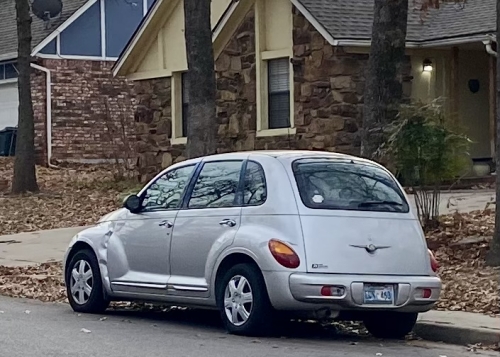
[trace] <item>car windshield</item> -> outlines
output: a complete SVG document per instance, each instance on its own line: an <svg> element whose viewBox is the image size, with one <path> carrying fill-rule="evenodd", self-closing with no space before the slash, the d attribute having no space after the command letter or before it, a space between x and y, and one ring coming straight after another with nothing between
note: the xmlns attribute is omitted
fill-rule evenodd
<svg viewBox="0 0 500 357"><path fill-rule="evenodd" d="M409 207L405 198L394 179L385 171L374 165L350 161L345 161L322 159L304 159L293 162L293 170L302 201L307 207L315 209L350 210L409 213Z"/></svg>

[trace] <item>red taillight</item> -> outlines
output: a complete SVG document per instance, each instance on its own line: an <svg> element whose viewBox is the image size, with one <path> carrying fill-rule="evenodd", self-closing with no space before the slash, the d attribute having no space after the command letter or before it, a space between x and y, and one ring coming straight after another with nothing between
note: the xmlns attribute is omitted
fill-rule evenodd
<svg viewBox="0 0 500 357"><path fill-rule="evenodd" d="M271 239L268 244L270 251L273 256L279 264L287 268L293 269L297 268L300 264L300 260L298 256L293 249L286 244L277 240Z"/></svg>
<svg viewBox="0 0 500 357"><path fill-rule="evenodd" d="M432 294L432 290L430 289L423 289L422 297L426 299L430 298Z"/></svg>
<svg viewBox="0 0 500 357"><path fill-rule="evenodd" d="M433 272L437 272L437 271L439 268L439 264L437 260L431 250L428 250L430 258L431 267L433 271Z"/></svg>

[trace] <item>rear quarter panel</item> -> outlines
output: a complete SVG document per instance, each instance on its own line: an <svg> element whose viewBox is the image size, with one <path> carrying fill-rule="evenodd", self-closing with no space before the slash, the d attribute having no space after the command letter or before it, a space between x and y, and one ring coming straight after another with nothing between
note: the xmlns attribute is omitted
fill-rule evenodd
<svg viewBox="0 0 500 357"><path fill-rule="evenodd" d="M218 267L225 257L235 253L245 254L254 259L262 271L273 271L306 272L306 267L304 245L297 205L290 181L285 168L278 159L267 155L252 154L248 159L259 163L265 171L267 194L266 202L259 206L243 207L241 215L241 224L232 245L220 253L208 268L212 271L212 282ZM269 239L278 239L290 245L299 256L301 263L297 269L288 269L278 264L269 251L268 245Z"/></svg>

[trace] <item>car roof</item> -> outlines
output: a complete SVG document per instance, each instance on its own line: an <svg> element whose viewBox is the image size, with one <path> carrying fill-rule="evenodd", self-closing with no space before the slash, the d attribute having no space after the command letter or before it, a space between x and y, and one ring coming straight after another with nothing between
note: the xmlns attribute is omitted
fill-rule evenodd
<svg viewBox="0 0 500 357"><path fill-rule="evenodd" d="M221 160L239 157L243 155L254 156L268 156L281 159L289 159L291 160L299 158L329 158L343 160L354 160L358 162L380 166L380 165L370 160L351 155L333 152L323 151L294 150L254 150L256 151L233 152L229 153L217 154L204 157L203 159L217 159Z"/></svg>
<svg viewBox="0 0 500 357"><path fill-rule="evenodd" d="M210 155L180 162L168 168L170 169L189 164L195 164L203 160L227 160L242 159L243 157L254 156L252 157L261 156L265 156L272 157L277 159L291 161L300 158L328 158L342 160L354 160L357 162L379 167L385 170L388 170L381 165L373 161L356 156L339 153L323 151L291 150L256 150L252 151L233 152Z"/></svg>

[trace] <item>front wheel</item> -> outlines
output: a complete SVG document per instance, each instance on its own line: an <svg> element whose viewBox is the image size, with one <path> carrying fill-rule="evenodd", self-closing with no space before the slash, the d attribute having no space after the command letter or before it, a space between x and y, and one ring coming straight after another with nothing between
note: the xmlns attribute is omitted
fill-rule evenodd
<svg viewBox="0 0 500 357"><path fill-rule="evenodd" d="M102 283L101 276L98 264L97 259L92 251L87 248L76 253L71 259L67 265L65 274L66 278L66 284L68 300L73 310L77 312L88 313L101 313L105 311L109 305L109 301L105 298Z"/></svg>
<svg viewBox="0 0 500 357"><path fill-rule="evenodd" d="M418 315L417 313L380 312L373 312L366 315L364 319L364 324L370 334L377 338L396 339L404 339L413 329L416 323Z"/></svg>
<svg viewBox="0 0 500 357"><path fill-rule="evenodd" d="M217 285L216 297L222 320L228 332L233 334L250 336L267 335L272 333L275 325L275 314L268 297L266 286L261 273L256 266L248 264L238 264L228 270Z"/></svg>

